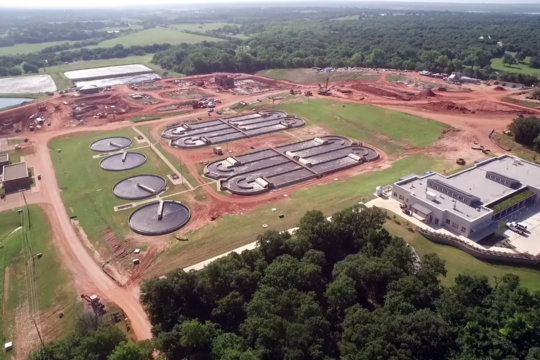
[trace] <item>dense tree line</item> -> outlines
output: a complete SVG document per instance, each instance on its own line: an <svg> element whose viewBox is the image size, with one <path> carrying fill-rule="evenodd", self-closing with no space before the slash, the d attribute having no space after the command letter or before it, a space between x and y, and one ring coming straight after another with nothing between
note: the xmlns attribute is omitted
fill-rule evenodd
<svg viewBox="0 0 540 360"><path fill-rule="evenodd" d="M434 254L423 256L420 264L413 250L404 241L389 234L382 226L385 220L385 213L378 209L351 208L335 214L330 222L318 211L310 211L302 218L295 236L271 231L259 236L257 250L230 255L197 272L172 271L164 278L148 280L143 286L141 298L153 325L156 347L170 359L220 359L224 360L279 359L295 360L370 359L540 359L540 295L520 287L519 278L508 274L491 285L485 276L459 275L451 287L440 286L439 277L446 274L444 262Z"/></svg>
<svg viewBox="0 0 540 360"><path fill-rule="evenodd" d="M231 26L226 29L232 33L253 33L252 37L244 42L232 41L226 43L181 45L155 55L154 61L163 67L187 74L193 74L214 71L240 71L247 72L272 68L325 67L361 66L415 70L426 70L449 73L456 70L465 70L469 74L485 79L498 77L490 66L491 58L503 56L506 50L518 52L523 59L527 56L537 57L540 46L540 19L536 17L494 14L489 16L474 14L427 12L382 16L373 12L363 12L358 20L342 21L331 20L274 22L250 25ZM505 73L498 75L505 80L531 84L537 81L536 77Z"/></svg>
<svg viewBox="0 0 540 360"><path fill-rule="evenodd" d="M8 29L4 35L0 39L0 46L10 46L23 43L38 43L56 41L78 41L91 39L101 37L105 37L108 35L103 29L107 24L103 22L76 22L46 23L42 22L30 24L21 21L17 27Z"/></svg>
<svg viewBox="0 0 540 360"><path fill-rule="evenodd" d="M37 350L29 357L29 360L152 360L153 345L150 341L146 341L136 344L129 342L124 334L115 326L109 323L104 322L102 318L91 312L82 314L79 320L76 330L65 338L48 343L44 347Z"/></svg>
<svg viewBox="0 0 540 360"><path fill-rule="evenodd" d="M514 137L515 141L521 144L534 149L540 153L540 118L533 116L528 117L521 117L514 119L510 126L510 129ZM538 89L535 93L539 93Z"/></svg>

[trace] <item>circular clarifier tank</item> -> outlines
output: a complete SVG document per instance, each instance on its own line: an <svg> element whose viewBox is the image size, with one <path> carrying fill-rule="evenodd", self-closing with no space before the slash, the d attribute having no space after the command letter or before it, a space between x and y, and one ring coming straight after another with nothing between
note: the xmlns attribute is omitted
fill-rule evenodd
<svg viewBox="0 0 540 360"><path fill-rule="evenodd" d="M100 166L103 170L112 171L120 171L132 169L136 168L142 165L146 162L146 156L143 154L135 152L125 152L112 155L107 157L100 162Z"/></svg>
<svg viewBox="0 0 540 360"><path fill-rule="evenodd" d="M108 152L121 150L126 148L130 146L132 142L130 138L124 137L107 137L94 142L90 145L90 149L97 152Z"/></svg>
<svg viewBox="0 0 540 360"><path fill-rule="evenodd" d="M128 221L130 228L135 232L144 235L161 235L173 232L183 227L189 221L191 214L189 208L179 202L171 201L165 201L161 202L155 202L142 206L131 214Z"/></svg>
<svg viewBox="0 0 540 360"><path fill-rule="evenodd" d="M120 198L129 200L144 199L158 194L164 191L166 187L166 181L162 177L155 175L138 175L129 177L115 184L113 188L113 193Z"/></svg>

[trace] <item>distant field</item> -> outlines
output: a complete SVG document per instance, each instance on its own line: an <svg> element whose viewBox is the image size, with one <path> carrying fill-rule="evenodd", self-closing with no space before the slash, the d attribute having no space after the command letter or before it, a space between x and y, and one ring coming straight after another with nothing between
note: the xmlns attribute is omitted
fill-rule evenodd
<svg viewBox="0 0 540 360"><path fill-rule="evenodd" d="M77 300L78 296L72 286L72 281L67 271L59 261L54 248L50 241L52 236L43 210L37 206L33 205L23 212L26 233L30 240L33 254L42 253L43 257L35 260L35 280L39 310L46 315L41 317L41 326L42 334L47 341L73 330L82 306ZM16 210L0 212L0 343L14 340L15 327L24 317L23 310L27 303L29 294L26 285L26 264L28 260L23 249L24 234L23 230L15 230L21 225L21 215ZM6 355L3 350L0 354L0 360L9 359L14 354ZM51 312L62 310L65 316L61 319ZM37 335L33 327L29 336L37 341ZM17 352L17 342L13 351Z"/></svg>
<svg viewBox="0 0 540 360"><path fill-rule="evenodd" d="M126 136L133 140L132 147L140 147L146 144L138 144L133 138L137 135L131 128L112 132L91 134L57 139L50 143L51 154L63 200L69 215L76 216L91 242L100 246L106 246L102 241L103 232L110 229L121 240L129 231L127 220L133 209L118 212L114 212L114 206L131 202L116 198L111 189L115 183L127 177L139 174L154 174L166 177L171 171L157 156L149 147L140 148L135 151L145 154L148 161L142 166L128 171L112 172L101 170L99 166L100 159L94 159L93 156L97 154L89 149L90 144L94 141L104 137L113 136ZM168 191L164 194L186 190L182 185L174 186L167 180Z"/></svg>
<svg viewBox="0 0 540 360"><path fill-rule="evenodd" d="M297 69L279 69L263 70L256 73L259 75L278 80L285 80L303 84L311 84L322 83L329 79L329 81L360 80L369 80L373 81L378 79L380 75L373 72L359 71L353 71L333 72L329 73L325 72L317 72L310 69L301 68Z"/></svg>
<svg viewBox="0 0 540 360"><path fill-rule="evenodd" d="M229 25L233 25L235 24L227 23L201 23L199 24L189 24L171 25L170 28L180 31L188 30L189 31L203 32L215 30L222 28L224 26Z"/></svg>
<svg viewBox="0 0 540 360"><path fill-rule="evenodd" d="M347 21L358 20L360 16L358 15L352 15L348 16L345 16L337 18L332 19L330 20L337 21Z"/></svg>
<svg viewBox="0 0 540 360"><path fill-rule="evenodd" d="M502 58L496 58L491 60L491 67L494 69L507 72L518 73L526 75L530 75L540 77L540 69L532 68L526 64L518 63L520 64L508 65L508 66L502 63ZM528 58L525 60L528 61Z"/></svg>
<svg viewBox="0 0 540 360"><path fill-rule="evenodd" d="M448 126L436 121L378 107L360 104L344 104L329 100L310 99L289 103L277 105L274 108L291 113L303 118L310 124L316 124L331 130L333 134L345 136L360 140L380 148L389 154L397 152L410 145L420 148L428 147L437 140Z"/></svg>
<svg viewBox="0 0 540 360"><path fill-rule="evenodd" d="M27 54L35 52L38 52L47 47L53 46L65 43L70 41L55 41L53 42L33 43L23 44L19 44L12 46L4 47L0 47L0 56L12 55L23 54Z"/></svg>
<svg viewBox="0 0 540 360"><path fill-rule="evenodd" d="M153 28L150 29L139 31L103 41L92 47L98 47L102 48L113 47L118 44L121 44L125 47L168 43L174 45L182 43L187 43L191 44L206 41L214 42L223 40L217 38L206 36L191 34L169 28Z"/></svg>
<svg viewBox="0 0 540 360"><path fill-rule="evenodd" d="M72 82L65 77L64 73L68 71L85 69L101 67L132 64L142 64L152 69L159 74L161 74L166 71L158 65L151 63L153 55L149 54L150 55L138 56L133 56L129 57L99 60L81 61L68 64L47 67L40 71L44 71L52 76L58 89L62 90L72 86ZM183 74L168 71L170 77L182 77Z"/></svg>

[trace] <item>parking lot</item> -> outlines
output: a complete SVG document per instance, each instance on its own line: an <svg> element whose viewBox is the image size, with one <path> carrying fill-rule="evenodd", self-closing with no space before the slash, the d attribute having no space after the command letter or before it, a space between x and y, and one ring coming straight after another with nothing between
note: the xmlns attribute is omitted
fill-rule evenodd
<svg viewBox="0 0 540 360"><path fill-rule="evenodd" d="M504 234L508 237L509 242L520 252L528 252L533 255L540 254L540 207L537 207L516 213L511 215L507 221L516 221L526 225L528 231L522 235L509 229L506 230Z"/></svg>

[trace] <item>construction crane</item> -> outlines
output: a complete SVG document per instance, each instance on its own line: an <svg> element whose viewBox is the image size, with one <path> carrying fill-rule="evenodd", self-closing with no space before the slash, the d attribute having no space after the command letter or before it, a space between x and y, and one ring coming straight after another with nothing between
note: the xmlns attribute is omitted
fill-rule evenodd
<svg viewBox="0 0 540 360"><path fill-rule="evenodd" d="M321 86L319 83L319 87L318 94L320 95L327 96L331 95L330 90L330 88L328 87L330 76L328 76L326 80L326 82L324 86Z"/></svg>

